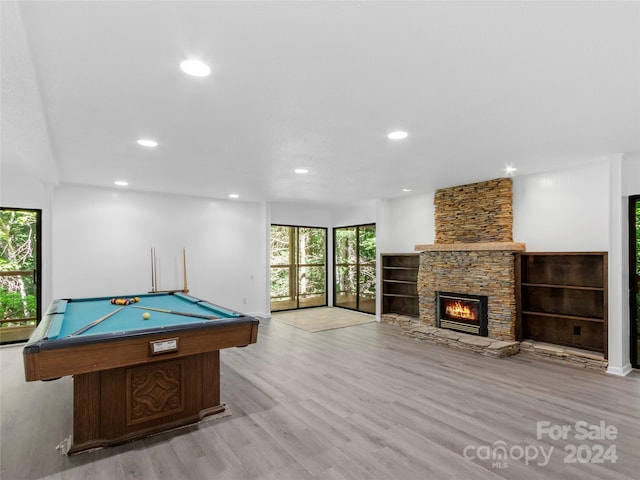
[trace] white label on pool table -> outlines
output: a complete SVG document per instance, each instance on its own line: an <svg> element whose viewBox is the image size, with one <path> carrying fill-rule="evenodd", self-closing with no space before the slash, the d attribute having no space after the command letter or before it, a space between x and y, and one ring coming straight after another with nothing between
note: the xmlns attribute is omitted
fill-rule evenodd
<svg viewBox="0 0 640 480"><path fill-rule="evenodd" d="M169 339L154 341L150 341L151 353L152 355L171 352L178 351L178 338L173 338Z"/></svg>

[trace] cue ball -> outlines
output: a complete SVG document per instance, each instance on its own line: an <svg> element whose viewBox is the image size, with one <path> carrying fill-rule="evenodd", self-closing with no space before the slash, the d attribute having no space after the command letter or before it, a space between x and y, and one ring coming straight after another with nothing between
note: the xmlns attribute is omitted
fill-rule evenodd
<svg viewBox="0 0 640 480"><path fill-rule="evenodd" d="M142 314L143 320L144 318L146 320L150 318L150 313L146 312Z"/></svg>

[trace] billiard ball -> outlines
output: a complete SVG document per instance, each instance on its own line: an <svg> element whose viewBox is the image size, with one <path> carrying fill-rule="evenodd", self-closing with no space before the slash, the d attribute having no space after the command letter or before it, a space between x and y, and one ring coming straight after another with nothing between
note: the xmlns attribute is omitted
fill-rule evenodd
<svg viewBox="0 0 640 480"><path fill-rule="evenodd" d="M144 320L148 320L150 317L150 313L146 312L142 314L142 316Z"/></svg>

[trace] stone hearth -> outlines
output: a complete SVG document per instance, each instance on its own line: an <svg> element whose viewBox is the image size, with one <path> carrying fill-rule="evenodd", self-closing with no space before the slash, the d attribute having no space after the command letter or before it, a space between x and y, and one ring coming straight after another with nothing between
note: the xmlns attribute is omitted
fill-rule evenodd
<svg viewBox="0 0 640 480"><path fill-rule="evenodd" d="M402 333L416 339L439 345L442 345L461 350L469 351L494 358L500 358L518 353L520 343L516 341L506 341L472 335L450 330L443 329L430 326L414 321L402 324Z"/></svg>
<svg viewBox="0 0 640 480"><path fill-rule="evenodd" d="M381 322L401 329L402 334L423 342L471 352L493 358L501 358L523 352L546 360L566 363L588 369L604 372L609 364L602 354L566 347L527 340L521 342L496 340L484 337L480 337L438 328L426 325L409 316L391 313L382 315Z"/></svg>

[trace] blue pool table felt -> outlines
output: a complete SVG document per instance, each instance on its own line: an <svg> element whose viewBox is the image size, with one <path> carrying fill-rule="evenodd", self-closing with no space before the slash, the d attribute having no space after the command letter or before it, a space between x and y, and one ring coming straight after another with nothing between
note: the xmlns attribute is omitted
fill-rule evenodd
<svg viewBox="0 0 640 480"><path fill-rule="evenodd" d="M83 336L133 331L143 329L212 322L217 320L210 320L143 309L148 307L195 314L220 317L220 319L238 318L241 314L181 293L168 294L162 293L123 296L117 298L128 298L139 297L139 302L126 306L113 315L79 335ZM122 305L110 304L111 297L62 300L56 306L54 311L49 310L48 315L54 315L54 319L48 332L47 338L51 340L64 338L81 329L92 322L122 307ZM142 317L146 311L151 315L147 321Z"/></svg>

